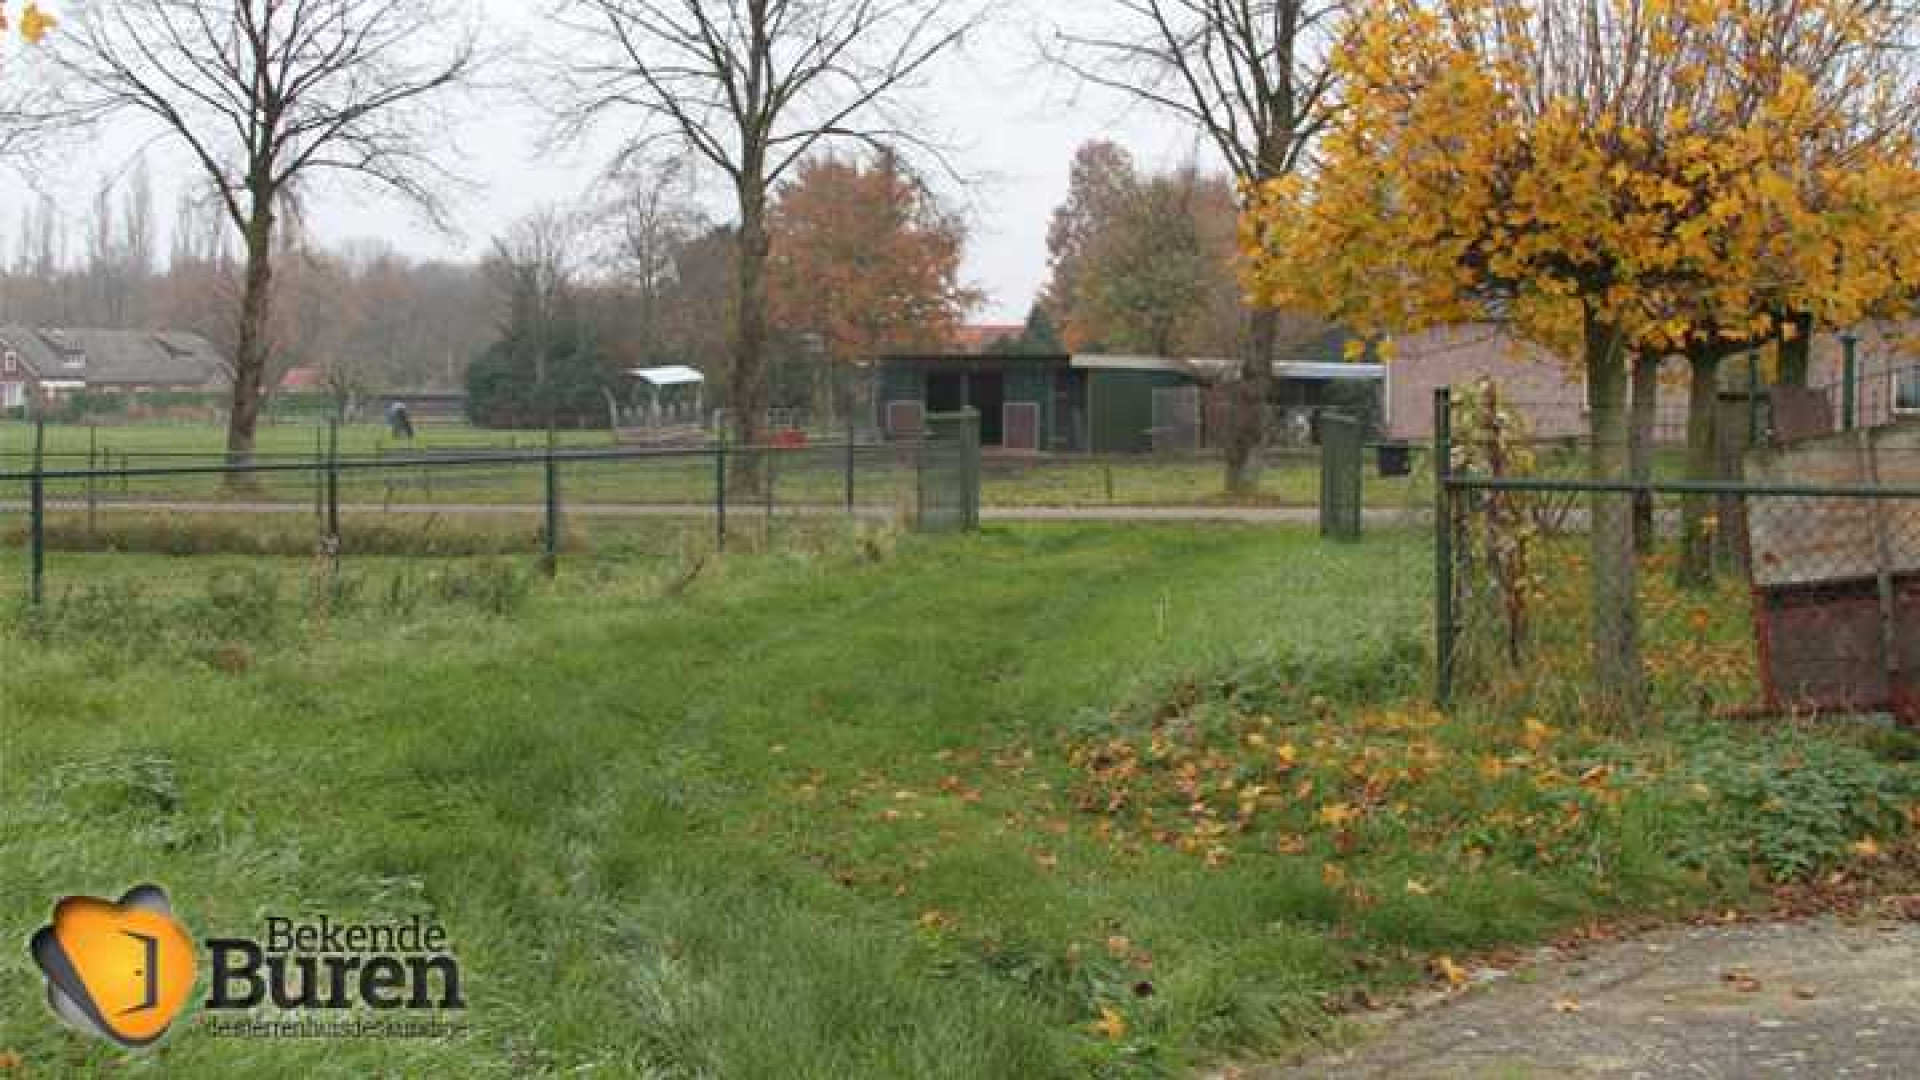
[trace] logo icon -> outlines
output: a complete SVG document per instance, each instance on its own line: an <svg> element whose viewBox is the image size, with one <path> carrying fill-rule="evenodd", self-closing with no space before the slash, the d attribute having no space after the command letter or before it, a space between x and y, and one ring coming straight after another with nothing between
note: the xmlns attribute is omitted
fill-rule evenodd
<svg viewBox="0 0 1920 1080"><path fill-rule="evenodd" d="M162 1038L188 1001L197 974L193 943L173 913L168 895L157 886L141 886L114 902L92 897L70 897L56 904L51 924L37 931L31 942L32 955L46 977L49 1007L67 1025L131 1049L147 1046Z"/></svg>

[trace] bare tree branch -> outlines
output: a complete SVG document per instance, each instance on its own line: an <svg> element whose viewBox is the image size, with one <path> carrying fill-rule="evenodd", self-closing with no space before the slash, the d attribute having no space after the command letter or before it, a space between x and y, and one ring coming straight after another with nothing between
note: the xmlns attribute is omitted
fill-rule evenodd
<svg viewBox="0 0 1920 1080"><path fill-rule="evenodd" d="M895 152L916 151L954 170L940 146L902 103L936 59L957 47L984 18L990 0L958 4L941 0L556 0L555 15L567 53L550 66L564 90L555 136L576 141L603 124L622 123L622 159L635 159L663 146L679 147L713 166L732 183L738 215L733 370L728 383L733 412L746 442L760 442L768 392L765 378L767 215L770 191L812 152L830 143L853 143ZM747 486L758 483L749 465L741 476Z"/></svg>
<svg viewBox="0 0 1920 1080"><path fill-rule="evenodd" d="M229 451L242 461L250 455L272 345L269 334L276 238L284 218L297 218L302 188L330 173L397 195L443 225L442 193L452 178L432 153L434 137L447 126L440 107L451 91L469 81L481 59L476 32L452 0L117 0L89 7L49 43L49 62L59 76L46 115L100 122L119 117L138 117L194 160L208 189L245 242L246 274L239 306Z"/></svg>

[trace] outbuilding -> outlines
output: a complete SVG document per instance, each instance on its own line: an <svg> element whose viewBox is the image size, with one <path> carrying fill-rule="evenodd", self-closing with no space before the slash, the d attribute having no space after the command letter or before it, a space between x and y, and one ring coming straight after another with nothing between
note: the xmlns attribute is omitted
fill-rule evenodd
<svg viewBox="0 0 1920 1080"><path fill-rule="evenodd" d="M1212 445L1218 429L1222 387L1235 376L1234 364L1222 359L1080 354L988 355L923 354L888 357L880 367L879 424L890 439L913 438L923 429L925 415L971 409L980 413L982 445L1010 452L1120 454L1197 451ZM1333 349L1332 358L1288 356L1276 365L1272 406L1281 432L1303 435L1307 425L1294 423L1328 407L1360 412L1371 430L1384 424L1386 367L1372 364L1338 362L1339 348Z"/></svg>

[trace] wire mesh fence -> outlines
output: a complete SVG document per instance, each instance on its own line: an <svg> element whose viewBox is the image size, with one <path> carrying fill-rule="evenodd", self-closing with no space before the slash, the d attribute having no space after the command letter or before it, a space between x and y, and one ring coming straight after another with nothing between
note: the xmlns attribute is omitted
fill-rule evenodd
<svg viewBox="0 0 1920 1080"><path fill-rule="evenodd" d="M1449 564L1441 573L1452 602L1440 652L1456 690L1545 711L1551 697L1587 697L1598 686L1596 622L1623 612L1656 709L1780 713L1890 712L1914 719L1920 700L1920 489L1743 487L1594 491L1549 483L1531 487L1476 480L1454 489ZM1613 558L1606 536L1609 520L1627 522L1630 559Z"/></svg>
<svg viewBox="0 0 1920 1080"><path fill-rule="evenodd" d="M1483 388L1435 403L1445 465L1436 508L1439 694L1479 694L1529 711L1584 706L1587 699L1626 692L1660 710L1763 713L1885 712L1920 719L1920 428L1897 424L1803 434L1793 439L1745 414L1752 401L1722 399L1709 425L1693 427L1668 461L1644 436L1610 444L1589 435L1568 439L1565 461L1542 454L1520 410Z"/></svg>
<svg viewBox="0 0 1920 1080"><path fill-rule="evenodd" d="M327 440L316 456L266 452L241 465L208 454L135 457L104 463L46 451L23 467L0 468L0 597L38 602L96 574L108 557L171 556L314 558L376 565L387 559L531 558L551 569L562 559L665 558L700 551L762 551L812 545L870 522L905 529L946 530L956 509L968 529L978 524L976 448L956 430L915 441L742 447L723 444L674 450L556 446L538 450L464 449L349 454ZM149 564L143 577L159 585L179 567Z"/></svg>

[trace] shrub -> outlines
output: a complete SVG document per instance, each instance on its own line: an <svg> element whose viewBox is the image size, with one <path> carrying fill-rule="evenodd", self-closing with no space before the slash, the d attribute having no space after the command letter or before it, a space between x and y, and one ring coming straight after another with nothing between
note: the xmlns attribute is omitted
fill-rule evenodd
<svg viewBox="0 0 1920 1080"><path fill-rule="evenodd" d="M1790 880L1809 876L1846 860L1857 844L1905 835L1910 826L1908 811L1920 802L1920 773L1897 762L1883 760L1863 746L1789 730L1783 734L1737 736L1715 731L1689 745L1681 774L1696 792L1710 793L1695 834L1701 842L1688 855L1697 861L1731 858L1761 866L1775 879Z"/></svg>

